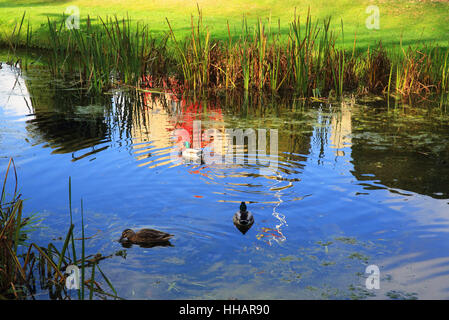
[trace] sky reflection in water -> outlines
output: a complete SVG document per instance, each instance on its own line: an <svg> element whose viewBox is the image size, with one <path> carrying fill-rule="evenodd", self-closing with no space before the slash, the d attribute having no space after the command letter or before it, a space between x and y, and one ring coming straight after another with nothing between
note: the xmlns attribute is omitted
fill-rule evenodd
<svg viewBox="0 0 449 320"><path fill-rule="evenodd" d="M448 117L423 109L406 109L387 113L384 108L351 104L300 106L299 101L246 99L242 97L195 101L171 95L142 94L137 96L124 92L116 92L101 99L78 95L75 90L54 90L42 73L20 73L4 65L0 72L0 160L3 174L9 157L14 157L18 170L21 192L24 196L26 213L38 212L43 219L42 226L32 237L41 245L52 241L58 246L68 227L68 177L72 176L72 197L76 214L75 225L79 220L78 199L83 198L87 221L86 234L95 236L87 242L89 253L109 254L123 249L117 240L125 228L155 228L174 234L173 247L126 248L126 259L118 256L102 261L102 267L121 297L151 299L196 298L269 298L280 299L385 298L392 289L405 296L414 292L418 298L449 298L449 236L449 134ZM278 171L261 173L259 164L249 161L257 155L247 153L247 143L243 147L244 163L231 165L184 163L169 156L176 147L173 131L180 128L192 133L194 120L201 120L202 129L278 129L279 155L262 155L271 161L276 161ZM246 201L255 218L255 225L244 235L234 227L232 217L242 201ZM377 264L381 271L381 289L373 292L364 289L365 269L368 264Z"/></svg>

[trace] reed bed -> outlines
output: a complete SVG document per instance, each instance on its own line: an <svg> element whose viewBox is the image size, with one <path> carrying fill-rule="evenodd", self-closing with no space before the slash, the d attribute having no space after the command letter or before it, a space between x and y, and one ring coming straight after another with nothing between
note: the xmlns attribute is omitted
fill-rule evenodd
<svg viewBox="0 0 449 320"><path fill-rule="evenodd" d="M442 107L449 102L449 49L435 46L423 45L408 48L400 46L386 50L381 42L363 51L358 48L355 34L352 49L348 50L344 45L344 22L334 23L330 17L320 21L313 19L309 12L303 17L295 14L287 32L281 31L280 22L259 19L255 25L249 25L247 19L243 16L241 30L237 36L233 35L228 23L228 40L215 40L208 27L204 25L201 11L198 6L198 15L191 17L190 36L185 39L177 39L168 19L166 37L156 40L146 25L131 24L130 19L99 18L95 26L89 18L82 29L64 30L63 25L47 20L51 38L51 52L48 65L54 77L69 77L77 79L79 84L94 92L99 93L119 84L141 87L150 83L152 87L166 86L170 83L180 84L179 90L198 92L238 91L259 93L292 94L300 98L322 99L332 97L339 98L346 93L383 95L389 98L408 100L412 98L427 99L431 96L437 96ZM19 34L15 31L8 42L12 44ZM18 28L19 32L23 23L23 18Z"/></svg>
<svg viewBox="0 0 449 320"><path fill-rule="evenodd" d="M35 229L36 216L24 218L22 214L23 208L23 201L17 191L17 175L13 160L10 159L5 176L2 190L0 206L0 299L33 299L36 292L36 281L40 284L40 289L48 292L51 299L71 299L72 297L67 290L66 285L67 276L64 271L71 265L79 267L81 275L81 280L76 294L78 299L93 299L95 294L101 299L114 298L119 298L115 289L110 281L98 265L100 260L108 258L100 254L94 255L86 255L83 216L83 205L81 200L81 239L75 239L75 227L72 223L71 196L71 184L69 179L70 226L61 249L51 243L45 247L32 243L27 243L27 234ZM14 191L7 200L6 186L11 167L14 171L15 181ZM103 289L95 277L96 269L108 287L108 291ZM75 241L81 241L81 254L79 247L75 246ZM87 271L90 271L91 277L87 278Z"/></svg>
<svg viewBox="0 0 449 320"><path fill-rule="evenodd" d="M151 37L147 26L142 26L138 24L132 29L130 19L108 18L104 20L99 18L100 24L93 25L90 17L88 17L85 30L74 29L64 30L63 21L59 25L48 18L48 27L50 36L51 52L48 64L52 74L57 77L67 77L79 80L80 85L85 87L93 93L99 93L108 90L112 85L129 84L139 85L143 75L149 74L158 75L166 71L165 65L167 61L165 57L166 39L158 40Z"/></svg>

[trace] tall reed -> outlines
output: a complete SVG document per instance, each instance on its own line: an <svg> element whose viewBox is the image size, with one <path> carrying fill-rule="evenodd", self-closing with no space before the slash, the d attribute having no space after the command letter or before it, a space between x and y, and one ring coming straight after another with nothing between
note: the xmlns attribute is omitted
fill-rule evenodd
<svg viewBox="0 0 449 320"><path fill-rule="evenodd" d="M17 65L21 62L21 58L19 57L18 52L19 46L25 47L27 51L24 57L27 57L28 49L31 45L32 35L32 29L28 20L26 31L25 41L23 44L21 40L22 36L22 30L24 26L24 22L26 14L26 12L24 12L20 21L16 22L12 31L11 34L5 34L3 38L1 38L1 42L5 43L8 49L7 59L6 63L12 65ZM26 67L27 64L26 60L22 67Z"/></svg>
<svg viewBox="0 0 449 320"><path fill-rule="evenodd" d="M153 84L181 83L184 91L202 92L208 90L237 90L248 92L292 93L301 98L323 99L327 96L341 97L348 92L359 94L371 93L397 97L404 100L417 98L422 99L437 94L441 107L449 102L449 77L448 49L426 45L394 48L387 50L379 43L364 50L357 50L355 34L352 52L346 48L343 21L337 26L332 26L330 16L321 21L313 19L309 10L304 17L295 14L285 35L281 31L279 20L277 28L272 28L271 17L267 20L259 19L252 25L243 16L241 30L237 36L231 34L231 27L227 24L228 40L214 40L210 31L203 21L203 15L198 5L197 17L191 16L190 33L186 39L178 39L171 24L167 18L168 31L162 39L156 40L151 34L147 25L133 24L129 18L98 18L96 22L89 17L81 29L64 30L63 24L48 19L50 50L49 68L54 76L72 80L76 78L79 84L94 93L101 93L114 86L125 85L139 87L143 79L151 79ZM11 48L15 50L24 21L25 14L10 38Z"/></svg>
<svg viewBox="0 0 449 320"><path fill-rule="evenodd" d="M291 46L289 49L291 57L291 64L293 71L293 83L296 92L302 96L308 96L310 92L311 80L311 71L313 64L313 56L316 40L320 30L317 23L313 23L309 11L308 13L304 28L304 35L302 34L300 16L296 17L296 13L290 29Z"/></svg>
<svg viewBox="0 0 449 320"><path fill-rule="evenodd" d="M211 35L208 29L203 27L202 12L198 6L198 15L196 24L195 25L193 16L191 16L191 36L182 43L176 39L174 32L168 19L166 19L169 27L170 36L174 43L177 61L181 67L185 84L194 91L200 88L207 88L209 85L210 53L213 48L211 44Z"/></svg>
<svg viewBox="0 0 449 320"><path fill-rule="evenodd" d="M83 214L83 206L81 205L82 220L81 229L82 234L81 241L81 259L77 259L74 232L75 227L72 220L63 245L60 250L51 243L46 247L40 246L35 243L26 243L27 235L32 231L37 220L35 216L23 218L23 201L17 191L17 176L14 161L10 159L5 176L0 200L0 299L26 299L34 297L35 289L35 279L37 275L41 288L49 292L50 298L61 299L67 299L71 298L65 286L66 277L64 272L69 265L76 265L81 271L82 276L77 299L85 299L84 287L89 289L89 299L93 299L95 293L101 297L119 298L115 289L110 281L100 268L98 262L106 257L100 254L87 256L85 252L85 242ZM14 191L8 200L6 200L6 186L11 167L13 168L15 178ZM95 270L98 270L112 293L105 292L95 279ZM87 267L92 267L91 278L87 280L84 279L85 271ZM70 213L71 211L71 184L69 179L69 185ZM70 255L70 241L72 245L72 251Z"/></svg>
<svg viewBox="0 0 449 320"><path fill-rule="evenodd" d="M89 15L83 29L74 28L65 30L62 24L58 26L56 22L48 20L48 26L51 52L49 64L51 73L55 76L63 76L67 74L73 78L77 78L83 86L93 93L100 93L119 83L126 84L139 85L142 76L152 72L155 77L165 72L164 65L166 50L166 38L157 40L151 36L148 26L138 24L131 26L130 18L99 18L95 25Z"/></svg>

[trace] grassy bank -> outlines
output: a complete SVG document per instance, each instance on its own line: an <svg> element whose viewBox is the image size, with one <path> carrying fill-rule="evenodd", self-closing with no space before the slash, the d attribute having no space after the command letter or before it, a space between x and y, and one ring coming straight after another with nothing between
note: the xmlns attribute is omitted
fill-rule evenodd
<svg viewBox="0 0 449 320"><path fill-rule="evenodd" d="M46 28L49 35L49 50L46 56L46 66L53 77L64 79L95 93L101 93L115 86L129 85L139 89L161 87L177 91L214 92L231 90L291 94L301 98L314 98L341 97L344 93L367 94L382 94L389 98L403 99L437 97L441 106L448 102L449 64L449 48L426 43L411 45L400 44L387 49L381 41L365 49L359 45L357 35L351 36L352 48L345 48L344 43L347 38L343 20L339 20L339 29L331 29L333 18L315 19L308 11L306 15L294 15L290 20L288 34L284 35L279 19L274 27L271 20L265 21L260 19L252 25L245 17L240 23L240 30L234 34L229 24L227 39L217 41L204 21L202 11L198 8L197 16L191 18L188 37L178 38L170 20L166 18L167 32L163 37L153 36L148 26L144 24L133 25L130 19L109 18L104 20L100 18L101 25L95 25L88 16L84 30L64 29L64 22L48 19ZM25 48L33 47L30 43L34 35L24 14L7 41L12 57L22 36L26 39ZM27 61L21 66L27 68ZM19 61L14 57L10 61Z"/></svg>
<svg viewBox="0 0 449 320"><path fill-rule="evenodd" d="M80 29L66 29L64 19L49 18L39 31L35 31L27 13L23 13L12 29L3 39L13 56L19 47L30 49L34 47L34 39L39 38L42 32L46 35L48 53L45 58L45 65L54 77L72 81L71 85L87 88L90 92L101 93L115 86L129 85L139 89L161 87L177 91L214 92L234 90L293 94L297 97L320 99L331 97L340 97L344 94L375 94L402 100L436 98L441 106L447 104L449 97L449 47L435 41L411 42L400 38L397 44L388 40L391 36L369 45L360 40L360 34L347 32L348 24L341 19L336 22L334 17L318 18L312 15L311 7L305 12L295 12L286 22L270 18L253 20L247 17L240 17L240 23L226 22L226 35L216 34L208 23L203 12L198 5L197 12L190 19L181 33L175 25L180 22L165 18L165 32L161 35L155 34L149 24L118 16L93 19L88 15ZM27 67L26 61L21 67Z"/></svg>
<svg viewBox="0 0 449 320"><path fill-rule="evenodd" d="M360 1L340 0L335 1L315 0L294 1L288 0L258 0L254 1L228 0L207 1L203 0L169 0L165 1L143 0L130 1L120 0L105 1L95 0L76 0L72 1L62 0L0 0L0 34L10 34L15 23L21 19L23 12L27 11L27 18L34 33L33 45L49 47L49 34L46 27L47 17L60 21L68 6L77 6L80 11L82 30L86 25L88 16L94 19L92 24L101 24L97 17L117 16L120 18L128 16L135 22L146 24L155 35L163 35L167 30L166 17L170 20L174 33L181 39L189 35L190 15L195 15L197 2L203 11L204 24L209 26L214 39L226 40L228 35L227 26L228 22L234 36L238 37L241 30L242 15L246 16L250 25L256 23L259 18L265 19L271 16L273 26L277 27L277 20L280 19L281 34L287 37L290 22L296 8L297 13L305 15L309 7L313 16L320 20L332 15L335 25L330 26L338 29L341 18L345 23L345 31L349 36L357 33L358 43L361 48L366 48L381 40L386 48L399 44L401 37L404 45L415 44L421 41L434 41L439 44L447 46L449 26L449 3L445 1L384 1L377 3L367 0ZM380 30L370 30L365 27L365 20L370 15L365 12L367 6L377 4L380 10ZM352 45L352 40L347 38L344 43L349 49Z"/></svg>

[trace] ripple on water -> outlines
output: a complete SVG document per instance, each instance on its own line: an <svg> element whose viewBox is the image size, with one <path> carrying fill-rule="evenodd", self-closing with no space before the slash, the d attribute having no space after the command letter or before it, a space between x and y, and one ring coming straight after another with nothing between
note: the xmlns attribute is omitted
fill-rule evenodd
<svg viewBox="0 0 449 320"><path fill-rule="evenodd" d="M68 177L72 176L72 194L75 225L80 223L79 199L83 197L87 235L94 236L86 242L89 254L113 254L113 258L102 260L102 268L121 296L128 298L283 298L381 298L418 293L418 297L448 297L448 202L448 160L448 119L413 109L418 116L385 112L381 109L355 105L310 106L293 110L290 101L279 100L277 109L251 103L244 109L239 102L212 100L205 104L178 97L145 94L138 98L124 91L103 98L81 97L68 90L59 90L30 75L22 78L15 70L5 66L0 71L0 153L5 168L9 156L14 156L18 169L21 193L28 199L24 204L28 211L41 213L47 229L40 229L35 233L36 241L43 244L63 236L68 226ZM271 154L268 147L250 151L247 139L238 147L232 163L224 163L225 151L217 152L222 163L195 163L182 160L177 149L179 141L173 138L174 130L183 130L193 137L194 120L201 120L202 132L212 128L224 133L226 129L278 129L278 154ZM141 248L137 246L123 248L117 241L124 228L154 228L175 234L171 247ZM244 235L232 224L232 217L244 200L256 218L253 227ZM381 271L381 289L373 297L364 289L365 269L368 264L377 264Z"/></svg>

